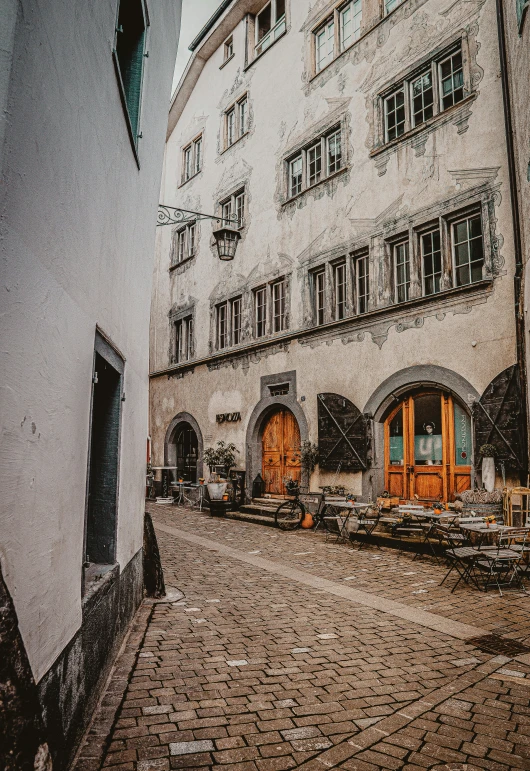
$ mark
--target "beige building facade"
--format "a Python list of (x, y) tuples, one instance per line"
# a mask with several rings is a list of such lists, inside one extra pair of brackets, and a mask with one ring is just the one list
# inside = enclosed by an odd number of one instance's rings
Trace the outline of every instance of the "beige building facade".
[[(402, 498), (449, 499), (479, 481), (478, 446), (492, 442), (498, 450), (498, 485), (525, 474), (514, 302), (515, 247), (495, 0), (458, 3), (442, 0), (326, 2), (241, 0), (223, 4), (192, 45), (194, 52), (171, 106), (161, 198), (164, 205), (236, 219), (241, 238), (232, 263), (218, 260), (210, 221), (191, 214), (181, 224), (159, 228), (151, 322), (151, 427), (153, 464), (176, 466), (179, 477), (194, 480), (208, 473), (202, 462), (203, 450), (221, 440), (238, 447), (238, 468), (245, 470), (247, 494), (283, 492), (284, 479), (299, 475), (312, 488), (339, 483), (368, 499), (386, 490)], [(296, 448), (304, 440), (319, 445), (319, 463), (311, 475), (297, 461)]]

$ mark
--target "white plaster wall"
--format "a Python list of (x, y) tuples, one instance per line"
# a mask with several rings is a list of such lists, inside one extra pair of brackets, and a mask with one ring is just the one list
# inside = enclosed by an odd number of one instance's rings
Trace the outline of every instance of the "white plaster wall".
[[(420, 317), (421, 326), (398, 331), (398, 318), (388, 324), (388, 337), (380, 349), (367, 328), (361, 340), (354, 339), (358, 331), (307, 345), (292, 340), (287, 351), (262, 353), (225, 361), (211, 373), (203, 363), (180, 379), (162, 376), (151, 379), (152, 429), (156, 462), (162, 462), (164, 432), (176, 412), (188, 411), (198, 420), (207, 445), (218, 439), (235, 442), (243, 454), (247, 421), (260, 396), (259, 377), (294, 369), (313, 441), (317, 438), (317, 392), (333, 391), (349, 397), (361, 410), (377, 386), (397, 370), (419, 364), (436, 364), (462, 374), (480, 394), (497, 374), (516, 360), (513, 312), (513, 244), (494, 0), (473, 4), (442, 3), (437, 0), (407, 0), (399, 13), (385, 20), (359, 43), (359, 53), (341, 58), (307, 87), (308, 39), (304, 31), (312, 4), (307, 0), (290, 2), (290, 31), (245, 72), (243, 60), (244, 21), (234, 31), (235, 58), (220, 70), (222, 48), (207, 61), (167, 145), (163, 197), (167, 203), (207, 212), (214, 211), (220, 194), (240, 179), (247, 179), (248, 224), (233, 263), (219, 263), (210, 244), (211, 224), (200, 223), (200, 253), (187, 269), (169, 273), (170, 227), (158, 235), (152, 327), (151, 371), (165, 370), (169, 365), (169, 308), (195, 301), (196, 356), (208, 357), (211, 299), (254, 285), (258, 278), (291, 273), (290, 330), (303, 328), (301, 289), (307, 257), (362, 239), (364, 223), (388, 211), (388, 220), (434, 206), (478, 184), (474, 178), (457, 182), (451, 171), (491, 168), (500, 192), (494, 213), (504, 264), (492, 291), (482, 303), (465, 303), (424, 317), (420, 308), (402, 318)], [(412, 146), (403, 144), (390, 157), (385, 174), (379, 177), (371, 151), (369, 103), (380, 87), (442, 43), (467, 28), (478, 44), (475, 65), (477, 98), (471, 105), (468, 129), (460, 134), (452, 121), (429, 133), (424, 155), (416, 155)], [(340, 106), (346, 107), (352, 124), (348, 149), (352, 170), (331, 185), (323, 185), (286, 212), (279, 201), (281, 170), (287, 147), (321, 118)], [(245, 89), (249, 94), (252, 125), (249, 136), (219, 155), (222, 112)], [(203, 171), (180, 188), (182, 146), (202, 129), (204, 133)], [(222, 400), (228, 412), (236, 402), (242, 415), (241, 423), (216, 426), (214, 414)], [(370, 279), (377, 285), (376, 263)], [(332, 4), (320, 2), (322, 13)]]
[(151, 22), (144, 79), (138, 168), (129, 140), (112, 59), (117, 3), (111, 0), (91, 4), (76, 0), (24, 0), (20, 3), (10, 84), (1, 207), (2, 247), (1, 276), (2, 307), (1, 346), (2, 351), (0, 557), (35, 677), (39, 680), (81, 625), (81, 579), (92, 366), (96, 323), (126, 358), (121, 442), (117, 558), (122, 570), (142, 544), (148, 385), (148, 329), (155, 228), (168, 105), (180, 23), (180, 1), (148, 2)]

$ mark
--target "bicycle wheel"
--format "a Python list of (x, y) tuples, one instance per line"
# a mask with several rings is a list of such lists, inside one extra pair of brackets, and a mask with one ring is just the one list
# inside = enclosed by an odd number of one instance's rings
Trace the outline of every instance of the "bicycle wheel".
[(299, 527), (304, 516), (305, 510), (302, 504), (297, 501), (286, 501), (277, 508), (275, 515), (275, 522), (278, 527), (283, 530), (293, 530)]

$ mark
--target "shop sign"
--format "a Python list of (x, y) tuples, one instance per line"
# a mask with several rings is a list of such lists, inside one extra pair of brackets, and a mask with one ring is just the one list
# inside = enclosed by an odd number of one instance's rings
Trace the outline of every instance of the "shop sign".
[(230, 413), (224, 413), (216, 415), (216, 419), (217, 423), (221, 424), (227, 422), (237, 422), (241, 420), (241, 416), (240, 412), (232, 412)]

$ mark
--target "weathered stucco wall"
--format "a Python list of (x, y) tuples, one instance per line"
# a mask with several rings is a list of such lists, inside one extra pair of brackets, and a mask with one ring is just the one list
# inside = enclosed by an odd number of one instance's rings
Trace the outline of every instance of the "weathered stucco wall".
[(144, 482), (148, 392), (148, 326), (155, 228), (167, 111), (180, 24), (180, 2), (147, 2), (151, 14), (143, 89), (139, 169), (131, 147), (112, 58), (117, 6), (115, 0), (94, 3), (60, 0), (23, 0), (19, 4), (6, 119), (2, 195), (0, 207), (2, 238), (1, 284), (2, 300), (1, 347), (2, 354), (0, 559), (17, 611), (22, 634), (36, 680), (40, 680), (82, 625), (81, 586), (90, 402), (95, 329), (97, 323), (126, 358), (121, 441), (117, 558), (122, 571), (142, 546)]
[[(184, 377), (162, 375), (151, 380), (151, 425), (155, 463), (162, 463), (165, 431), (176, 412), (190, 412), (200, 424), (205, 446), (219, 439), (236, 443), (244, 460), (248, 418), (260, 398), (260, 376), (297, 370), (297, 398), (306, 416), (311, 440), (317, 441), (317, 393), (330, 391), (344, 395), (362, 410), (379, 384), (400, 369), (428, 363), (455, 371), (480, 394), (494, 377), (516, 360), (513, 302), (514, 254), (494, 0), (460, 3), (431, 0), (406, 0), (398, 10), (372, 28), (359, 42), (313, 79), (310, 70), (310, 30), (332, 3), (289, 2), (288, 33), (249, 67), (244, 70), (244, 20), (234, 30), (234, 58), (222, 68), (222, 46), (208, 60), (167, 144), (162, 198), (166, 203), (212, 213), (224, 195), (244, 181), (247, 193), (246, 225), (233, 263), (219, 263), (212, 245), (210, 222), (200, 222), (198, 256), (170, 272), (171, 228), (162, 228), (158, 236), (151, 328), (151, 372), (164, 371), (170, 366), (170, 309), (193, 306), (195, 314), (195, 358), (204, 360), (214, 354), (212, 321), (215, 303), (282, 275), (290, 277), (289, 340), (243, 352), (180, 369)], [(479, 198), (487, 202), (489, 229), (484, 238), (490, 253), (493, 281), (488, 288), (423, 301), (408, 309), (390, 305), (388, 267), (382, 257), (385, 238), (458, 209)], [(460, 36), (464, 39), (471, 94), (448, 118), (418, 132), (415, 139), (371, 155), (376, 143), (375, 96), (416, 64)], [(308, 269), (367, 245), (370, 249), (371, 309), (389, 309), (375, 316), (354, 319), (330, 329), (310, 331)], [(285, 204), (284, 160), (291, 150), (340, 120), (347, 136), (345, 172)], [(249, 97), (250, 132), (222, 154), (222, 112), (245, 91)], [(202, 130), (204, 158), (202, 171), (181, 187), (182, 147)], [(241, 411), (241, 423), (215, 424), (216, 412)], [(250, 321), (247, 315), (242, 345), (251, 346)]]

